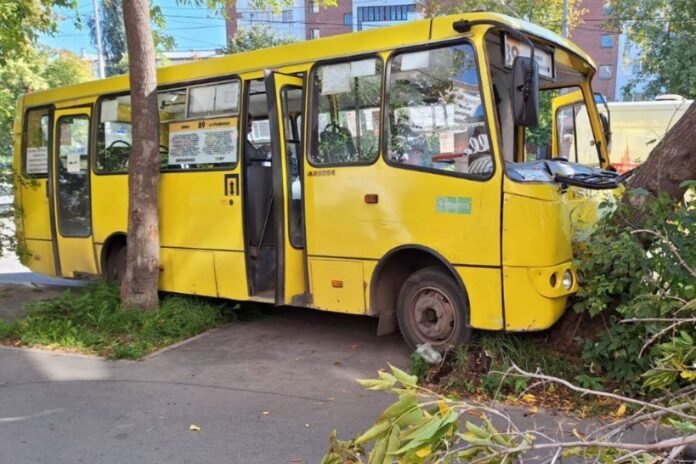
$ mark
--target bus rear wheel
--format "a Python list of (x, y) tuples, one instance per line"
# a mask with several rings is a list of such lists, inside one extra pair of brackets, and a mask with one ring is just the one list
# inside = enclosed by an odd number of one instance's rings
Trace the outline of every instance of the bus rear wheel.
[(125, 272), (127, 247), (125, 245), (120, 245), (116, 248), (110, 251), (107, 257), (104, 270), (106, 280), (120, 285)]
[(469, 308), (458, 284), (453, 278), (439, 268), (435, 267), (429, 267), (416, 272), (407, 278), (400, 291), (397, 303), (397, 314), (399, 326), (403, 337), (407, 343), (412, 349), (421, 344), (430, 344), (434, 349), (441, 351), (452, 345), (466, 343), (472, 334), (468, 322)]

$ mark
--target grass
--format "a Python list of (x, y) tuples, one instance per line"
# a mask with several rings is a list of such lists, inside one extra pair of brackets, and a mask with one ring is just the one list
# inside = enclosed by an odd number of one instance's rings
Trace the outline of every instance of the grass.
[[(29, 315), (23, 319), (10, 322), (0, 322), (0, 343), (21, 346), (37, 347), (100, 355), (112, 359), (138, 359), (151, 352), (237, 319), (230, 306), (217, 301), (203, 298), (178, 296), (164, 296), (159, 311), (148, 312), (121, 308), (118, 287), (105, 282), (96, 282), (83, 289), (68, 291), (59, 297), (34, 303), (28, 304)], [(257, 312), (252, 311), (251, 317), (258, 317)]]

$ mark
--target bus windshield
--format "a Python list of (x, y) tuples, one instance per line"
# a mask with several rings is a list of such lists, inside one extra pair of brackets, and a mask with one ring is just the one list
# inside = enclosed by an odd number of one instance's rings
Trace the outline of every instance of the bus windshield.
[(470, 44), (454, 45), (397, 54), (392, 60), (389, 77), (388, 160), (393, 163), (404, 164), (427, 170), (444, 171), (459, 175), (486, 178), (493, 173), (493, 158), (491, 154), (488, 131), (485, 122), (474, 49)]
[[(512, 101), (512, 73), (511, 64), (514, 58), (509, 55), (529, 54), (529, 49), (508, 38), (501, 32), (488, 32), (486, 43), (487, 56), (490, 63), (497, 117), (502, 140), (502, 152), (506, 167), (506, 171), (514, 180), (544, 180), (548, 175), (540, 175), (535, 169), (528, 173), (529, 169), (519, 165), (537, 161), (555, 159), (585, 164), (587, 166), (599, 167), (599, 157), (588, 115), (588, 110), (584, 105), (570, 109), (575, 113), (561, 115), (565, 131), (558, 143), (562, 151), (552, 154), (552, 128), (553, 124), (552, 101), (559, 96), (578, 89), (586, 78), (586, 71), (589, 65), (578, 57), (560, 49), (554, 50), (536, 43), (535, 56), (539, 65), (540, 115), (538, 127), (519, 127), (514, 124)], [(579, 136), (587, 140), (585, 144), (590, 149), (575, 157), (575, 148), (579, 144), (570, 138)], [(574, 123), (586, 128), (585, 132), (579, 134), (572, 130)], [(572, 148), (574, 156), (569, 156)]]

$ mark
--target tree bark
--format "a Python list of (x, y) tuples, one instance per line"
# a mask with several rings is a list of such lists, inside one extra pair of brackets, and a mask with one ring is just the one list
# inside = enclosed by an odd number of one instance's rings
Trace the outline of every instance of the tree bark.
[(686, 189), (680, 186), (684, 181), (696, 179), (696, 129), (696, 104), (692, 104), (679, 120), (651, 152), (647, 159), (637, 170), (629, 182), (630, 189), (641, 188), (656, 196), (661, 193), (665, 193), (672, 199), (681, 200)]
[(149, 0), (128, 0), (123, 2), (123, 10), (129, 61), (132, 120), (132, 147), (128, 168), (129, 190), (128, 224), (126, 269), (121, 285), (121, 302), (128, 307), (152, 310), (158, 308), (159, 254), (158, 191), (160, 165), (159, 150), (159, 122), (155, 49), (151, 30)]

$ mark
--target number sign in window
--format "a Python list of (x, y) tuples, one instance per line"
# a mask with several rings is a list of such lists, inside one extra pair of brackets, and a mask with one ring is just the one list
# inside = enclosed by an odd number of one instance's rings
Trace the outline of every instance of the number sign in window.
[(388, 158), (390, 162), (412, 167), (478, 177), (487, 177), (494, 171), (488, 133), (486, 129), (474, 51), (470, 45), (464, 44), (442, 48), (399, 54), (391, 60), (389, 84), (389, 101)]
[(314, 88), (316, 99), (313, 145), (310, 155), (310, 161), (314, 164), (344, 164), (369, 163), (375, 160), (379, 151), (382, 62), (375, 58), (368, 58), (350, 62), (318, 66), (314, 74)]

